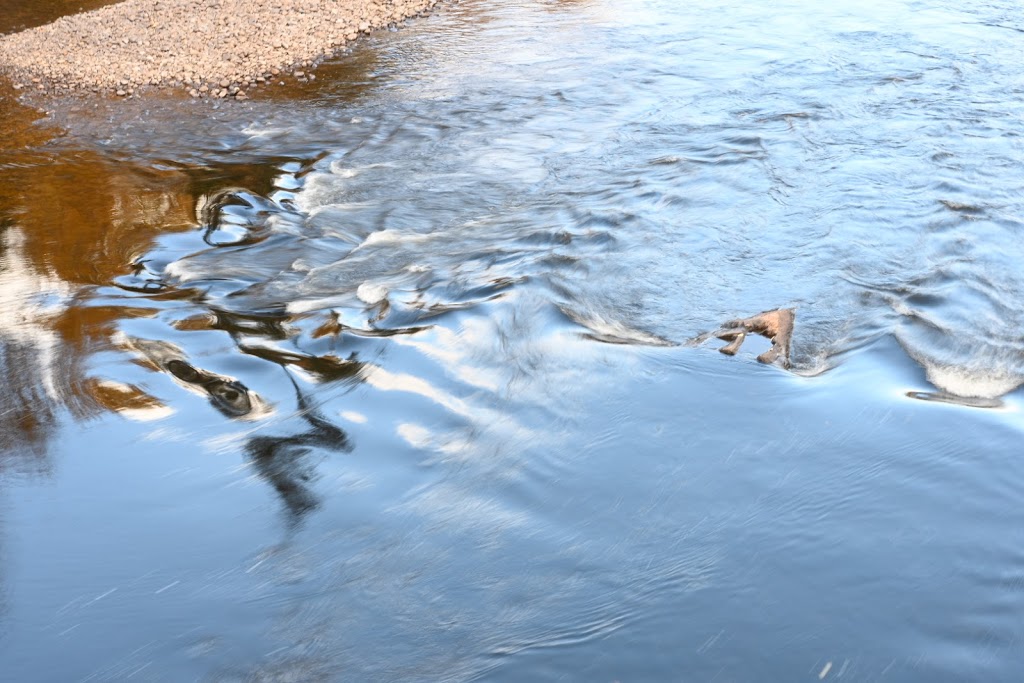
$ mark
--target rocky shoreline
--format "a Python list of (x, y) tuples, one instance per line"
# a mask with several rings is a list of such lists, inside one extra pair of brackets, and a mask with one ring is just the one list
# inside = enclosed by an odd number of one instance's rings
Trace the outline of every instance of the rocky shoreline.
[(53, 23), (0, 37), (0, 69), (11, 79), (16, 90), (31, 90), (43, 94), (106, 93), (129, 98), (148, 88), (186, 88), (193, 98), (248, 98), (253, 90), (289, 77), (307, 81), (316, 77), (307, 72), (325, 58), (339, 53), (358, 36), (430, 11), (440, 0), (209, 0), (129, 0), (92, 11), (63, 17)]

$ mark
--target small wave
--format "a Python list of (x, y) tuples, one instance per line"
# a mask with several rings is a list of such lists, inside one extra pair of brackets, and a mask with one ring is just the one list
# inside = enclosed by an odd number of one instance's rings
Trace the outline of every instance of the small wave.
[(406, 233), (399, 231), (386, 229), (379, 231), (370, 233), (361, 244), (356, 248), (384, 245), (393, 245), (420, 244), (428, 241), (433, 237), (429, 234), (411, 233)]
[(584, 335), (594, 341), (615, 344), (657, 346), (662, 347), (674, 346), (677, 344), (655, 334), (631, 327), (621, 321), (608, 318), (598, 312), (590, 311), (585, 313), (560, 305), (560, 310), (571, 320), (590, 331)]
[(978, 399), (994, 399), (1012, 392), (1024, 383), (1024, 376), (1010, 368), (996, 368), (953, 366), (918, 357), (915, 358), (925, 370), (928, 381), (938, 388), (954, 396)]

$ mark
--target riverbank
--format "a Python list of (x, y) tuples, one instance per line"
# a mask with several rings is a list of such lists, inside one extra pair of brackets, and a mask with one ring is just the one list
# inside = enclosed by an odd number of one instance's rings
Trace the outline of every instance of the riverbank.
[(194, 98), (246, 98), (253, 90), (289, 78), (304, 80), (316, 78), (307, 71), (324, 58), (337, 54), (360, 35), (423, 13), (437, 4), (438, 0), (201, 0), (128, 0), (92, 11), (64, 17), (52, 23), (0, 38), (0, 69), (8, 75), (18, 90), (29, 89), (48, 94), (63, 95), (77, 92), (108, 93), (127, 98), (147, 88), (185, 87)]

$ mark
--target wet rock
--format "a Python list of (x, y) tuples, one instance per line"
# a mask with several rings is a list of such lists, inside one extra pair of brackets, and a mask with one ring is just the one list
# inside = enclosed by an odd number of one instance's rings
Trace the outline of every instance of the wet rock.
[(167, 373), (183, 384), (206, 393), (212, 406), (229, 418), (243, 418), (260, 414), (265, 408), (263, 401), (239, 381), (233, 378), (213, 373), (193, 365), (188, 361), (180, 347), (168, 342), (129, 337), (125, 336), (121, 341), (124, 346), (137, 353), (146, 367)]
[(745, 340), (747, 334), (756, 334), (771, 340), (772, 348), (756, 357), (758, 361), (768, 364), (778, 363), (786, 368), (790, 368), (790, 348), (795, 319), (795, 309), (788, 308), (766, 311), (747, 318), (725, 322), (719, 330), (701, 335), (690, 341), (692, 345), (700, 344), (714, 337), (730, 343), (718, 350), (722, 353), (731, 356), (737, 353)]

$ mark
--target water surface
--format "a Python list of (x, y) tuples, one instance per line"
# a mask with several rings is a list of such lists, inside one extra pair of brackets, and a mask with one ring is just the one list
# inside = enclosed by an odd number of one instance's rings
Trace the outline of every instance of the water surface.
[[(1024, 468), (1016, 461), (1024, 369), (1021, 194), (1024, 16), (1013, 2), (751, 3), (468, 0), (369, 40), (301, 86), (270, 86), (248, 103), (202, 104), (164, 93), (138, 101), (81, 101), (55, 106), (47, 119), (6, 101), (0, 192), (0, 365), (7, 388), (0, 399), (0, 666), (18, 681), (547, 680), (1018, 680), (1023, 665)], [(726, 320), (781, 306), (797, 308), (792, 372), (755, 362), (768, 342), (750, 339), (735, 359), (687, 342)]]

